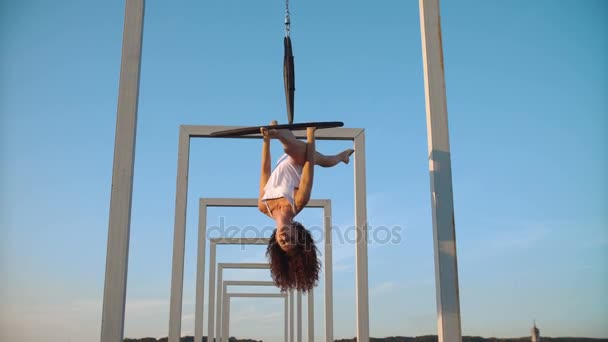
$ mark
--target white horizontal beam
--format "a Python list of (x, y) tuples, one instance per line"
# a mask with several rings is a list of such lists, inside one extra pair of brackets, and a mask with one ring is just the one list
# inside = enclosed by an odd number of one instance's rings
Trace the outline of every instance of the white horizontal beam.
[[(260, 139), (262, 138), (261, 134), (256, 134), (239, 136), (223, 137), (217, 137), (211, 136), (212, 133), (220, 131), (236, 129), (247, 127), (248, 126), (230, 126), (196, 125), (183, 125), (179, 127), (184, 130), (190, 138), (225, 138), (248, 139)], [(329, 129), (320, 129), (316, 131), (315, 136), (317, 140), (352, 140), (364, 131), (360, 128), (331, 128)], [(293, 131), (297, 138), (306, 138), (306, 134), (305, 131)]]
[(288, 294), (284, 293), (226, 293), (226, 296), (230, 298), (236, 298), (234, 297), (245, 298), (286, 298)]
[(270, 265), (267, 263), (218, 263), (218, 268), (221, 269), (219, 270), (228, 268), (233, 269), (268, 269)]
[(210, 239), (210, 244), (231, 245), (265, 245), (269, 243), (269, 238), (214, 238)]
[(226, 280), (223, 282), (224, 286), (276, 286), (274, 282), (270, 281), (244, 281), (230, 280)]

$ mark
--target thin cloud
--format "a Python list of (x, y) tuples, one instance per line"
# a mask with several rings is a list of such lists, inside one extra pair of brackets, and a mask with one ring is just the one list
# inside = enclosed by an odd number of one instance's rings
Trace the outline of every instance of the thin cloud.
[(389, 293), (398, 288), (399, 287), (398, 283), (391, 281), (388, 281), (381, 283), (378, 285), (373, 287), (370, 291), (370, 295), (373, 296), (377, 296)]
[(264, 312), (260, 312), (259, 307), (248, 306), (241, 309), (237, 309), (236, 312), (231, 313), (231, 323), (248, 322), (256, 322), (256, 325), (261, 323), (266, 324), (275, 324), (282, 321), (284, 318), (284, 312), (282, 308), (281, 308), (280, 312), (274, 311)]

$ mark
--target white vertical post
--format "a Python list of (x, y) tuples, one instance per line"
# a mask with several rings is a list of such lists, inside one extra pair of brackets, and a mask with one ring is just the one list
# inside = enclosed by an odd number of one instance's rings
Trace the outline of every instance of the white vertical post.
[(126, 0), (119, 86), (111, 194), (109, 217), (105, 279), (100, 342), (122, 342), (124, 335), (124, 316), (126, 296), (132, 196), (138, 102), (145, 0)]
[(325, 242), (324, 247), (324, 251), (325, 255), (324, 259), (325, 299), (324, 297), (325, 305), (325, 342), (334, 342), (333, 333), (333, 272), (332, 267), (333, 263), (332, 258), (332, 224), (331, 220), (332, 216), (331, 201), (328, 202), (325, 208), (324, 217), (324, 238)]
[(215, 336), (215, 331), (214, 320), (216, 312), (215, 294), (216, 290), (215, 284), (216, 272), (216, 244), (212, 241), (210, 241), (210, 251), (209, 274), (209, 278), (208, 319), (208, 340), (212, 342)]
[(302, 293), (301, 291), (297, 291), (297, 321), (296, 326), (297, 332), (297, 336), (296, 338), (297, 342), (302, 342), (302, 322), (303, 318), (302, 301)]
[(288, 309), (288, 298), (289, 297), (285, 296), (284, 305), (284, 341), (288, 341), (288, 330), (289, 326), (288, 321), (289, 316)]
[(419, 0), (426, 101), (427, 132), (433, 220), (436, 288), (438, 322), (438, 342), (461, 342), (461, 331), (456, 246), (451, 167), (444, 71), (439, 2), (438, 0)]
[(231, 299), (231, 298), (226, 299), (229, 295), (227, 291), (227, 286), (225, 281), (223, 281), (221, 286), (222, 290), (222, 297), (224, 298), (223, 303), (221, 309), (222, 310), (221, 331), (220, 341), (228, 341), (229, 336), (228, 335), (228, 328), (226, 314), (229, 316), (229, 311), (225, 311), (227, 310), (226, 304), (227, 306), (227, 302), (230, 303)]
[(290, 319), (289, 318), (290, 322), (290, 333), (289, 340), (290, 342), (294, 342), (294, 292), (293, 290), (289, 290), (290, 304), (290, 315), (289, 313)]
[(182, 127), (180, 127), (178, 153), (178, 169), (176, 187), (175, 221), (174, 228), (171, 292), (170, 302), (169, 325), (169, 331), (168, 342), (179, 342), (181, 335), (181, 327), (183, 284), (185, 246), (186, 214), (188, 183), (189, 150), (190, 140), (188, 132)]
[(229, 328), (230, 310), (231, 298), (224, 290), (223, 298), (224, 298), (223, 302), (222, 315), (222, 325), (221, 336), (220, 341), (224, 342), (229, 341)]
[(203, 335), (203, 325), (204, 319), (203, 315), (204, 303), (204, 283), (205, 269), (206, 239), (207, 212), (204, 200), (199, 200), (199, 223), (198, 236), (197, 259), (196, 289), (195, 306), (195, 341), (202, 341)]
[(217, 276), (216, 289), (216, 314), (217, 312), (216, 321), (215, 336), (218, 342), (220, 340), (222, 331), (221, 328), (222, 321), (222, 317), (221, 313), (223, 309), (222, 304), (223, 306), (222, 297), (223, 293), (222, 292), (223, 276), (223, 272), (221, 268), (218, 263), (217, 269), (217, 273), (216, 278)]
[(312, 289), (307, 293), (308, 299), (307, 308), (308, 318), (307, 316), (308, 331), (307, 336), (308, 334), (308, 342), (314, 342), (314, 298), (313, 293), (314, 295), (314, 289)]
[(355, 153), (354, 157), (355, 189), (355, 214), (356, 236), (356, 307), (357, 329), (357, 342), (369, 342), (369, 315), (368, 292), (368, 278), (367, 227), (366, 188), (365, 149), (365, 133), (363, 130), (354, 140), (354, 145)]

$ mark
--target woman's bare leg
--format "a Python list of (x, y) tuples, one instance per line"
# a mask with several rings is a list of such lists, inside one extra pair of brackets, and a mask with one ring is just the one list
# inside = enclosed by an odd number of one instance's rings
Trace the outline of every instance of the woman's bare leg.
[(347, 149), (338, 154), (326, 156), (316, 151), (315, 164), (324, 167), (332, 167), (336, 165), (341, 162), (348, 164), (350, 159), (350, 155), (355, 151), (352, 149)]
[(271, 136), (276, 137), (282, 143), (284, 151), (287, 154), (293, 159), (295, 160), (297, 164), (302, 165), (306, 162), (306, 143), (297, 139), (293, 133), (289, 130), (285, 129), (279, 130), (272, 130), (275, 132), (271, 132)]
[[(281, 130), (270, 130), (270, 135), (279, 139), (283, 146), (284, 152), (296, 161), (299, 165), (303, 165), (306, 160), (305, 154), (306, 150), (306, 144), (304, 141), (298, 140), (290, 130), (283, 129)], [(325, 155), (318, 152), (315, 153), (315, 165), (318, 165), (322, 167), (332, 167), (341, 162), (348, 163), (350, 156), (355, 150), (347, 149), (338, 154), (332, 155)]]

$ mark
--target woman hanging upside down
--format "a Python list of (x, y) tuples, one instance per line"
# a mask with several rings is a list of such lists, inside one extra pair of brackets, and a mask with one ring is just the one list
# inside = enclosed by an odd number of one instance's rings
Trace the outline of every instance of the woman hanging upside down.
[[(317, 250), (310, 232), (293, 218), (306, 206), (310, 198), (313, 182), (314, 166), (331, 167), (343, 162), (347, 164), (354, 150), (348, 149), (336, 155), (327, 156), (317, 152), (315, 148), (315, 128), (309, 127), (307, 131), (307, 142), (298, 140), (291, 131), (284, 129), (280, 130), (261, 128), (261, 132), (263, 136), (262, 161), (258, 207), (260, 211), (275, 220), (276, 228), (271, 235), (266, 254), (269, 259), (272, 278), (278, 287), (283, 291), (290, 289), (295, 289), (305, 292), (311, 290), (317, 283), (321, 265), (317, 255)], [(282, 143), (285, 154), (279, 159), (275, 168), (271, 174), (270, 139), (277, 139)], [(271, 125), (276, 125), (276, 121), (272, 121)]]

